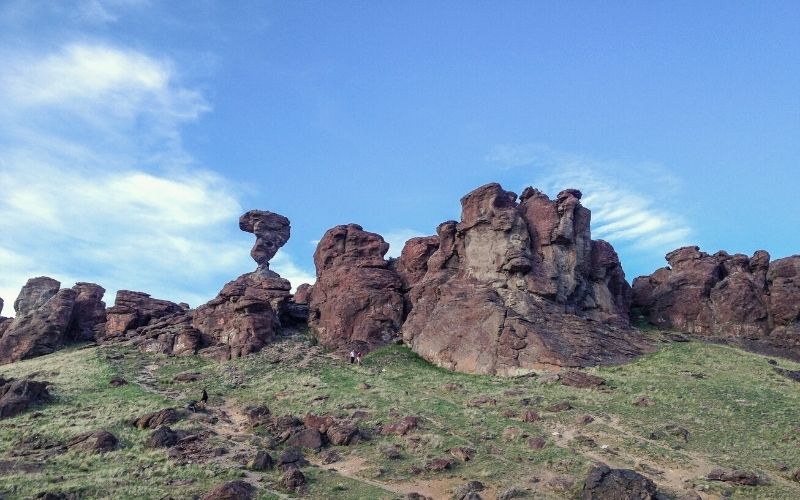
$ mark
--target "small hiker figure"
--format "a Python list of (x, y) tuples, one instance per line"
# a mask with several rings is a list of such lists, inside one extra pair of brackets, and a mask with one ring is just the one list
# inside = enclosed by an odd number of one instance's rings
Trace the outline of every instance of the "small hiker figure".
[(361, 360), (362, 353), (359, 351), (358, 351), (354, 354), (356, 354), (356, 363), (360, 365), (362, 362), (362, 358)]
[(206, 405), (208, 400), (208, 394), (205, 388), (203, 390), (201, 400), (202, 406), (204, 409)]
[(350, 353), (350, 362), (351, 364), (355, 363), (356, 357), (356, 352), (353, 350), (351, 350)]

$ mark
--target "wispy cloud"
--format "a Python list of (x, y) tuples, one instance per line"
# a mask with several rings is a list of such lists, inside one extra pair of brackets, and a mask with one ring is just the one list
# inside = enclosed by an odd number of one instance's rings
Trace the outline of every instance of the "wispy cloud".
[[(0, 295), (10, 305), (27, 277), (50, 274), (68, 287), (78, 280), (96, 281), (110, 290), (105, 300), (112, 302), (115, 289), (138, 289), (158, 296), (195, 305), (211, 298), (224, 282), (255, 267), (248, 254), (253, 236), (238, 232), (237, 221), (242, 209), (235, 186), (210, 170), (198, 167), (182, 146), (181, 127), (211, 109), (201, 94), (183, 84), (173, 63), (142, 52), (105, 44), (70, 43), (51, 53), (7, 54), (0, 76), (0, 186)], [(292, 281), (309, 278), (283, 253), (273, 267)]]
[(674, 200), (680, 198), (681, 182), (665, 168), (652, 162), (634, 162), (623, 160), (595, 158), (585, 155), (556, 151), (542, 144), (498, 145), (485, 157), (487, 162), (504, 169), (520, 167), (520, 174), (526, 177), (524, 185), (535, 185), (552, 195), (567, 187), (579, 188), (583, 193), (582, 204), (592, 210), (592, 236), (596, 239), (604, 239), (614, 244), (618, 251), (628, 257), (622, 262), (643, 263), (638, 272), (649, 272), (663, 263), (663, 255), (670, 250), (691, 243), (693, 231), (689, 221), (675, 206)]

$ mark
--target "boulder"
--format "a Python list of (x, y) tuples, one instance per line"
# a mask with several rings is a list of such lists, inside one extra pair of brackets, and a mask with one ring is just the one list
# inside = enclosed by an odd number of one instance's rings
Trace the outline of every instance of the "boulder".
[(4, 333), (0, 339), (0, 365), (51, 353), (63, 347), (67, 339), (67, 331), (73, 319), (73, 311), (78, 293), (72, 289), (60, 289), (60, 282), (48, 277), (30, 278), (22, 289), (14, 305), (16, 316), (13, 320), (3, 322)]
[(256, 490), (254, 486), (242, 480), (234, 480), (218, 485), (201, 497), (204, 500), (249, 500), (255, 498)]
[(323, 436), (318, 430), (314, 429), (304, 428), (292, 435), (286, 442), (287, 445), (316, 450), (322, 449), (323, 443)]
[(93, 283), (79, 282), (73, 288), (77, 294), (75, 300), (72, 321), (66, 333), (68, 340), (91, 341), (102, 338), (105, 332), (106, 318), (106, 304), (102, 300), (106, 290), (99, 285)]
[[(402, 327), (403, 340), (420, 356), (440, 366), (457, 371), (486, 374), (511, 375), (544, 367), (578, 367), (625, 362), (650, 349), (639, 332), (630, 328), (628, 315), (631, 293), (617, 256), (609, 243), (590, 240), (590, 212), (580, 204), (581, 193), (573, 189), (562, 191), (554, 201), (534, 188), (527, 188), (518, 203), (516, 194), (503, 190), (499, 184), (487, 184), (461, 198), (461, 222), (449, 221), (438, 226), (436, 239), (409, 242), (410, 248), (402, 254), (395, 267), (402, 272), (408, 288), (406, 309), (410, 311)], [(422, 266), (419, 262), (435, 241), (438, 245)]]
[(304, 283), (298, 286), (293, 297), (293, 301), (297, 304), (306, 305), (308, 304), (310, 294), (312, 287), (309, 283)]
[(165, 300), (152, 298), (148, 293), (126, 290), (119, 290), (116, 295), (114, 306), (107, 309), (107, 319), (104, 340), (111, 340), (123, 337), (130, 332), (134, 332), (139, 328), (147, 326), (151, 321), (168, 316), (184, 313), (184, 309), (178, 304)]
[(253, 459), (250, 464), (250, 469), (261, 471), (270, 470), (274, 468), (274, 460), (272, 456), (265, 450), (259, 450), (256, 455)]
[(357, 224), (337, 226), (327, 231), (320, 241), (314, 254), (317, 280), (311, 291), (309, 299), (309, 323), (321, 344), (327, 347), (348, 349), (356, 344), (358, 350), (367, 350), (390, 343), (398, 337), (403, 318), (404, 305), (399, 276), (384, 258), (389, 246), (380, 235), (365, 231)]
[(140, 429), (153, 429), (178, 422), (182, 418), (182, 414), (177, 410), (172, 408), (169, 408), (145, 414), (131, 421), (131, 425)]
[(713, 469), (707, 476), (708, 480), (715, 481), (725, 482), (733, 484), (751, 486), (755, 486), (759, 484), (759, 476), (753, 473), (739, 470)]
[(32, 405), (44, 403), (50, 401), (51, 397), (47, 389), (48, 383), (25, 379), (17, 380), (0, 378), (0, 419), (9, 418), (17, 415), (23, 412)]
[(153, 431), (147, 439), (145, 443), (148, 448), (155, 448), (170, 447), (178, 443), (178, 441), (186, 435), (185, 431), (175, 431), (167, 426), (162, 426)]
[(612, 469), (602, 464), (592, 468), (586, 478), (581, 497), (585, 500), (655, 500), (657, 496), (657, 489), (655, 484), (648, 478), (632, 470), (624, 469)]
[(109, 432), (104, 430), (98, 430), (96, 431), (84, 433), (74, 437), (68, 442), (67, 447), (71, 450), (93, 453), (103, 453), (112, 451), (116, 449), (118, 442), (117, 438)]
[(230, 359), (256, 352), (275, 339), (280, 330), (282, 318), (286, 319), (291, 296), (291, 284), (269, 268), (269, 261), (290, 237), (290, 225), (287, 217), (267, 211), (251, 210), (240, 217), (239, 228), (256, 235), (256, 242), (250, 254), (259, 266), (254, 272), (245, 274), (226, 284), (215, 298), (194, 310), (192, 326), (201, 333), (201, 345), (206, 346), (217, 346), (213, 357), (220, 359)]
[(306, 481), (305, 475), (297, 468), (290, 468), (284, 472), (280, 482), (283, 488), (289, 491), (294, 491), (299, 489), (305, 485)]
[(633, 289), (633, 307), (638, 309), (648, 322), (664, 329), (673, 329), (704, 336), (719, 338), (755, 351), (800, 359), (800, 254), (771, 262), (768, 252), (760, 250), (750, 257), (740, 254), (731, 255), (723, 251), (710, 255), (701, 251), (696, 245), (675, 250), (666, 255), (669, 266), (658, 270), (651, 275), (635, 278)]

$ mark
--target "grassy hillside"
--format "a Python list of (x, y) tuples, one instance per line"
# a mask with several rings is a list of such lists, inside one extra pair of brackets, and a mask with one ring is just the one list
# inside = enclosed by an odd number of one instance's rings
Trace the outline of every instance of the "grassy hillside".
[[(0, 368), (0, 375), (51, 381), (55, 402), (0, 422), (0, 494), (5, 498), (31, 498), (44, 491), (73, 492), (92, 497), (145, 498), (191, 498), (230, 478), (242, 477), (258, 486), (261, 498), (293, 497), (278, 486), (280, 471), (254, 472), (245, 467), (257, 450), (272, 447), (273, 457), (283, 448), (262, 428), (251, 429), (243, 418), (243, 408), (264, 403), (274, 415), (316, 413), (361, 418), (359, 426), (373, 436), (369, 441), (335, 448), (342, 459), (326, 466), (309, 450), (307, 498), (399, 498), (411, 491), (448, 499), (454, 487), (474, 479), (487, 485), (486, 499), (516, 487), (521, 498), (570, 498), (577, 494), (589, 465), (596, 461), (637, 470), (653, 479), (668, 497), (678, 498), (691, 490), (706, 498), (800, 498), (800, 485), (789, 477), (800, 465), (800, 385), (776, 373), (765, 357), (728, 347), (695, 342), (662, 344), (660, 350), (627, 365), (588, 370), (608, 381), (605, 387), (590, 389), (567, 388), (545, 375), (506, 379), (451, 373), (428, 364), (403, 347), (391, 346), (368, 355), (361, 366), (351, 366), (310, 345), (305, 337), (299, 336), (280, 341), (259, 354), (221, 364), (198, 357), (169, 357), (145, 354), (126, 347), (76, 348)], [(173, 460), (166, 449), (147, 449), (143, 443), (151, 431), (135, 429), (127, 423), (133, 417), (166, 407), (180, 407), (199, 396), (205, 386), (210, 394), (208, 414), (195, 414), (171, 427), (204, 433), (203, 447), (208, 451), (198, 460)], [(80, 432), (105, 428), (121, 439), (120, 449), (100, 456), (69, 451), (46, 457), (35, 443), (64, 441)], [(764, 485), (734, 487), (703, 479), (715, 467), (739, 468), (760, 474)], [(427, 472), (424, 464), (435, 458), (449, 458), (452, 447), (474, 448), (474, 459), (456, 462), (451, 470)], [(383, 436), (375, 430), (408, 415), (421, 417), (420, 428), (403, 436)], [(185, 372), (200, 373), (204, 380), (176, 383), (174, 375)], [(573, 409), (548, 412), (547, 407), (566, 401)], [(537, 411), (540, 421), (523, 422), (525, 411)], [(536, 450), (529, 445), (530, 438), (543, 438), (546, 446)], [(113, 388), (108, 382), (118, 376), (129, 384)], [(797, 364), (780, 360), (782, 368), (799, 369)], [(388, 458), (390, 447), (399, 452), (399, 458)]]

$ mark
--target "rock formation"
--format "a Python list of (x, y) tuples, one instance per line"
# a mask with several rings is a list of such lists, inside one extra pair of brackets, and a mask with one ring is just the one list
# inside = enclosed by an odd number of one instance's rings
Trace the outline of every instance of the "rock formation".
[(740, 254), (731, 255), (723, 251), (710, 255), (695, 246), (676, 249), (665, 256), (669, 266), (656, 270), (652, 275), (639, 277), (634, 282), (633, 308), (651, 323), (663, 328), (676, 329), (695, 334), (724, 338), (754, 350), (800, 359), (800, 255), (772, 261), (767, 251), (759, 250), (751, 257)]
[(218, 296), (194, 311), (193, 326), (202, 333), (202, 345), (218, 345), (214, 357), (225, 359), (242, 356), (259, 350), (276, 337), (281, 326), (281, 321), (291, 297), (289, 281), (269, 269), (269, 261), (288, 240), (290, 235), (290, 224), (288, 219), (281, 215), (266, 211), (253, 210), (241, 215), (239, 222), (240, 229), (256, 234), (256, 242), (250, 254), (258, 265), (256, 271), (245, 274), (224, 286)]
[(0, 341), (0, 363), (7, 363), (51, 353), (64, 345), (67, 329), (72, 321), (77, 292), (72, 289), (60, 289), (60, 283), (52, 278), (39, 277), (30, 279), (23, 287), (14, 305), (16, 317), (7, 325)]
[(400, 278), (384, 258), (389, 246), (380, 235), (364, 231), (360, 225), (351, 224), (337, 226), (327, 231), (320, 241), (314, 254), (317, 280), (311, 291), (309, 299), (309, 324), (315, 331), (320, 343), (328, 347), (365, 350), (385, 344), (398, 337), (403, 318), (403, 299)]
[(590, 240), (590, 211), (580, 205), (581, 192), (571, 189), (563, 191), (553, 201), (537, 190), (526, 187), (518, 204), (516, 194), (503, 190), (499, 184), (487, 184), (462, 197), (462, 221), (447, 221), (437, 228), (438, 237), (409, 241), (396, 266), (408, 295), (409, 313), (402, 328), (404, 341), (424, 358), (446, 368), (472, 373), (505, 374), (546, 366), (582, 366), (623, 362), (647, 349), (646, 344), (636, 331), (629, 328), (628, 313), (630, 290), (616, 254), (607, 242)]
[(106, 313), (106, 306), (102, 299), (105, 293), (105, 289), (97, 284), (80, 282), (73, 287), (77, 294), (74, 306), (72, 322), (69, 326), (67, 333), (68, 339), (72, 340), (89, 341), (101, 338), (105, 333)]

